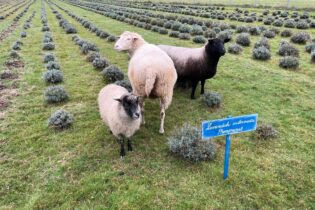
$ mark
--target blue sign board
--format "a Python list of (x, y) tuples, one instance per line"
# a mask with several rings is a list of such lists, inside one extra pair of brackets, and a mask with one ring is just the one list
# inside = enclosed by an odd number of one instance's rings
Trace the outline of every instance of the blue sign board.
[(256, 130), (257, 120), (257, 114), (250, 114), (252, 115), (247, 115), (216, 120), (208, 121), (204, 121), (202, 124), (202, 138), (205, 139), (218, 136), (222, 136), (234, 134)]
[(208, 121), (204, 121), (202, 124), (202, 139), (206, 140), (212, 137), (221, 136), (226, 136), (225, 152), (224, 165), (224, 176), (223, 174), (224, 179), (227, 179), (228, 175), (229, 162), (230, 150), (230, 135), (249, 131), (256, 130), (258, 114), (249, 114), (251, 115), (246, 115), (242, 116), (234, 117), (229, 116), (228, 118)]

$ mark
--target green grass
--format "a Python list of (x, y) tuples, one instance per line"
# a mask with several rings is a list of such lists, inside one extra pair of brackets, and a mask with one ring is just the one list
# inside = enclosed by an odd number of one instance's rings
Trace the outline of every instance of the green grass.
[[(27, 1), (25, 1), (22, 3), (17, 5), (15, 4), (9, 5), (11, 6), (7, 5), (6, 6), (6, 7), (1, 8), (1, 14), (2, 12), (4, 13), (0, 15), (10, 14), (9, 13), (14, 11), (16, 8), (20, 7), (19, 9), (12, 14), (8, 15), (10, 16), (14, 16), (14, 15), (19, 13), (17, 13), (22, 7), (22, 9), (26, 7), (31, 1), (28, 1), (27, 4), (23, 4)], [(21, 7), (19, 6), (24, 5)]]
[(0, 20), (0, 32), (1, 32), (7, 28), (8, 26), (12, 24), (14, 18), (25, 9), (26, 6), (22, 6), (24, 7), (18, 9), (14, 14), (12, 14), (3, 20)]
[(2, 14), (3, 11), (3, 13), (7, 13), (5, 12), (10, 9), (10, 6), (8, 5), (2, 5), (4, 6), (0, 6), (0, 10)]
[[(25, 41), (22, 39), (20, 39), (20, 33), (22, 29), (23, 25), (23, 24), (26, 20), (31, 14), (33, 10), (34, 6), (31, 6), (29, 10), (18, 22), (18, 24), (15, 30), (13, 30), (9, 36), (5, 38), (1, 43), (0, 41), (0, 69), (1, 71), (4, 67), (2, 66), (7, 58), (11, 49), (11, 45), (18, 39)], [(1, 21), (0, 28), (0, 32), (5, 29), (11, 24), (12, 24), (14, 17), (21, 12), (24, 8), (22, 9), (21, 7), (21, 9), (17, 11), (17, 13), (9, 17), (2, 22)]]
[[(265, 25), (261, 22), (246, 23), (244, 22), (230, 20), (227, 18), (224, 20), (218, 20), (216, 19), (199, 17), (195, 15), (185, 15), (178, 13), (174, 13), (161, 11), (155, 10), (146, 10), (150, 13), (156, 14), (175, 15), (179, 17), (182, 16), (191, 17), (197, 20), (207, 21), (211, 21), (220, 23), (224, 23), (233, 24), (237, 26), (243, 25), (248, 26), (258, 26), (263, 25), (268, 28), (276, 28), (280, 30), (289, 29), (283, 26), (281, 27), (277, 27), (270, 25)], [(257, 13), (257, 15), (261, 15), (264, 10), (265, 9), (251, 8), (250, 8), (245, 10), (249, 10), (248, 11)], [(234, 12), (235, 8), (236, 7), (231, 7), (224, 11)], [(128, 8), (130, 11), (130, 9), (136, 12), (139, 11), (143, 10), (142, 9), (134, 8)], [(308, 30), (307, 31), (313, 34), (315, 34), (315, 29), (313, 28), (311, 28)], [(294, 28), (291, 29), (293, 32), (299, 31), (301, 30)], [(315, 15), (315, 13), (313, 12), (309, 12), (310, 16), (311, 16)]]
[[(251, 59), (251, 47), (246, 49), (242, 55), (236, 56), (228, 54), (220, 61), (216, 77), (206, 82), (206, 90), (216, 91), (223, 95), (223, 105), (221, 109), (213, 111), (206, 108), (199, 99), (195, 101), (189, 100), (189, 91), (175, 90), (173, 102), (166, 115), (165, 135), (159, 135), (159, 101), (148, 100), (146, 107), (146, 117), (147, 123), (135, 136), (135, 152), (128, 153), (124, 161), (119, 160), (119, 148), (114, 138), (101, 122), (96, 101), (98, 92), (105, 84), (98, 71), (94, 70), (71, 40), (71, 35), (67, 35), (58, 25), (55, 17), (46, 5), (48, 23), (52, 31), (56, 47), (55, 53), (64, 73), (64, 85), (70, 96), (70, 101), (59, 105), (45, 105), (43, 101), (43, 92), (46, 87), (41, 77), (44, 70), (42, 44), (42, 37), (40, 17), (40, 1), (30, 8), (35, 8), (37, 13), (27, 34), (33, 34), (25, 39), (21, 53), (26, 64), (24, 72), (19, 83), (19, 96), (15, 98), (0, 125), (0, 208), (7, 209), (198, 209), (314, 209), (314, 160), (315, 82), (314, 65), (309, 62), (309, 55), (304, 52), (301, 45), (301, 68), (296, 72), (287, 71), (278, 67), (278, 57), (275, 53), (281, 38), (272, 39), (272, 59), (267, 62), (259, 62)], [(202, 120), (221, 118), (230, 114), (235, 115), (258, 113), (260, 122), (272, 123), (280, 133), (279, 138), (269, 141), (257, 141), (251, 132), (232, 136), (230, 167), (230, 178), (225, 182), (222, 178), (224, 147), (224, 137), (214, 139), (218, 146), (218, 155), (215, 161), (194, 164), (173, 156), (168, 151), (166, 143), (174, 128), (188, 121), (199, 126)], [(148, 42), (187, 46), (198, 46), (189, 41), (183, 41), (132, 26), (57, 1), (65, 8), (91, 21), (101, 28), (116, 35), (125, 30), (135, 31), (142, 34)], [(113, 48), (113, 44), (100, 39), (89, 32), (59, 9), (58, 11), (78, 28), (78, 35), (97, 44), (102, 55), (126, 72), (129, 59), (126, 54), (116, 52)], [(47, 128), (47, 120), (51, 113), (60, 108), (64, 108), (75, 116), (75, 122), (72, 128), (63, 132), (56, 132)], [(8, 52), (11, 43), (18, 38), (18, 30), (1, 45), (0, 63), (4, 62), (5, 57), (2, 52)], [(22, 21), (32, 13), (30, 9)], [(126, 174), (119, 177), (121, 171)]]

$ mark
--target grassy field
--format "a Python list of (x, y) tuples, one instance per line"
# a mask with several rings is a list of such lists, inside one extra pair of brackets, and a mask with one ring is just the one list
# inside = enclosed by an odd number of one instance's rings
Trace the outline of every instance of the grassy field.
[[(0, 20), (0, 32), (5, 29), (12, 23), (14, 18), (21, 12), (23, 11), (24, 8), (25, 10), (25, 6), (21, 8), (20, 8), (13, 14), (12, 14), (3, 20)], [(14, 9), (12, 9), (8, 11), (5, 11), (4, 14), (6, 14), (10, 12), (12, 10)], [(1, 16), (1, 12), (0, 14)]]
[[(147, 10), (151, 13), (155, 14), (174, 15), (180, 16), (189, 17), (200, 20), (205, 21), (214, 21), (220, 23), (224, 23), (233, 24), (237, 26), (245, 25), (246, 26), (254, 26), (261, 25), (259, 22), (247, 23), (242, 22), (238, 21), (229, 20), (229, 19), (224, 20), (220, 20), (208, 18), (200, 17), (193, 15), (184, 15), (179, 13), (175, 13), (167, 12), (156, 10)], [(265, 10), (264, 9), (258, 8), (248, 8), (250, 9), (245, 9), (251, 12), (254, 12), (258, 14), (263, 14), (261, 13)], [(225, 11), (232, 13), (235, 9), (235, 7), (228, 7)], [(129, 8), (136, 12), (139, 11), (141, 11), (141, 9), (137, 8)], [(315, 34), (315, 29), (310, 28), (309, 31), (313, 34)], [(289, 29), (295, 32), (300, 31), (299, 29), (293, 28), (294, 29)], [(281, 39), (275, 39), (270, 41), (276, 41), (273, 43), (279, 43), (279, 40)], [(282, 27), (276, 27), (280, 30), (282, 30), (286, 29), (284, 26)], [(315, 14), (315, 12), (309, 12), (310, 16), (314, 16)], [(279, 47), (275, 45), (273, 45), (276, 47)]]
[[(205, 4), (236, 5), (242, 5), (259, 6), (263, 6), (282, 7), (286, 7), (289, 5), (289, 7), (304, 8), (315, 8), (315, 0), (289, 0), (289, 4), (288, 4), (288, 0), (278, 0), (274, 1), (270, 0), (192, 0), (151, 0), (150, 2), (164, 2), (187, 3), (191, 3), (189, 4), (196, 3)], [(135, 0), (136, 2), (140, 1), (141, 2), (145, 2), (148, 0)]]
[[(265, 10), (266, 10), (265, 8), (255, 7), (247, 7), (242, 9), (249, 11), (251, 13), (255, 13), (258, 15), (262, 15)], [(150, 12), (170, 14), (175, 15), (183, 15), (179, 13), (171, 13), (163, 11), (157, 8), (151, 8), (149, 7)], [(237, 7), (233, 6), (226, 6), (224, 10), (224, 12), (230, 13), (234, 13)], [(242, 24), (244, 24), (244, 22), (236, 21), (230, 21), (227, 17), (225, 20), (221, 21), (216, 19), (215, 21), (222, 22), (230, 22), (237, 25)], [(315, 15), (315, 14), (314, 10), (307, 11), (309, 12), (310, 17), (314, 17)], [(185, 16), (190, 16), (196, 18), (200, 18), (205, 20), (209, 20), (209, 18), (205, 18), (199, 17), (195, 15), (194, 16), (188, 15)], [(267, 10), (274, 11), (280, 10), (276, 8), (271, 8)], [(132, 5), (132, 9), (136, 9), (135, 5), (134, 4), (130, 4)], [(256, 25), (258, 24), (254, 22), (252, 25)], [(195, 10), (197, 14), (198, 14), (198, 11)], [(205, 6), (199, 6), (202, 7), (207, 7)], [(249, 24), (251, 23), (246, 23), (246, 25)], [(108, 1), (103, 1), (106, 2)], [(164, 1), (163, 3), (165, 3)], [(300, 12), (302, 12), (301, 10)], [(214, 20), (213, 18), (212, 20)]]
[[(20, 76), (18, 91), (20, 95), (12, 101), (4, 119), (0, 121), (0, 209), (233, 209), (314, 209), (315, 139), (315, 77), (314, 64), (309, 63), (309, 54), (305, 53), (302, 46), (298, 46), (301, 52), (300, 69), (296, 72), (284, 70), (277, 66), (279, 57), (276, 53), (280, 39), (279, 35), (271, 41), (272, 60), (265, 62), (251, 60), (251, 47), (245, 49), (244, 53), (238, 57), (227, 53), (219, 63), (217, 76), (206, 83), (206, 90), (218, 91), (223, 97), (223, 106), (217, 110), (207, 109), (202, 103), (200, 98), (192, 102), (189, 98), (189, 91), (175, 90), (173, 102), (166, 115), (164, 136), (159, 134), (159, 101), (148, 100), (146, 107), (146, 117), (147, 123), (135, 136), (135, 151), (128, 154), (122, 162), (119, 158), (117, 143), (102, 123), (99, 116), (96, 100), (99, 90), (106, 84), (98, 71), (94, 70), (71, 40), (71, 35), (67, 35), (59, 26), (55, 16), (46, 4), (48, 21), (56, 46), (55, 53), (65, 77), (64, 85), (70, 95), (70, 101), (57, 105), (46, 105), (43, 101), (43, 93), (46, 87), (42, 79), (42, 74), (45, 69), (42, 59), (44, 53), (41, 49), (43, 34), (41, 30), (40, 11), (41, 1), (37, 1), (23, 18), (21, 22), (27, 18), (33, 10), (37, 12), (21, 52), (26, 66)], [(259, 113), (259, 121), (273, 124), (279, 132), (279, 138), (269, 141), (258, 141), (251, 132), (232, 136), (230, 167), (230, 178), (226, 181), (222, 179), (224, 147), (224, 137), (214, 139), (218, 146), (217, 158), (213, 162), (192, 163), (173, 156), (168, 151), (167, 140), (176, 126), (180, 126), (187, 122), (199, 126), (202, 120), (220, 118), (231, 114), (236, 116), (249, 113)], [(118, 35), (126, 30), (138, 32), (149, 42), (192, 47), (198, 45), (135, 27), (61, 2), (55, 1), (64, 8), (91, 21), (101, 28), (113, 34)], [(65, 18), (77, 28), (79, 36), (97, 44), (102, 55), (126, 72), (128, 64), (128, 55), (113, 50), (113, 43), (109, 43), (92, 34), (62, 11), (56, 8)], [(55, 132), (47, 127), (47, 120), (51, 113), (60, 108), (64, 108), (75, 116), (75, 122), (72, 128), (63, 132)], [(0, 44), (0, 64), (4, 63), (12, 42), (17, 39), (20, 31), (20, 26), (10, 37)], [(259, 38), (252, 38), (253, 43)]]

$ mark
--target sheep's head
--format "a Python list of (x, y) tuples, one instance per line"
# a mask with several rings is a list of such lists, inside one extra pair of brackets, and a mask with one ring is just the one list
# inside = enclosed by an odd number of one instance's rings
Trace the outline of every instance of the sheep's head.
[(212, 56), (216, 56), (220, 57), (224, 55), (226, 51), (225, 50), (224, 44), (230, 40), (228, 39), (222, 40), (218, 38), (213, 38), (215, 39), (209, 39), (208, 42), (205, 47), (206, 49), (207, 54), (211, 55)]
[(131, 93), (130, 93), (120, 96), (122, 97), (118, 99), (114, 99), (117, 101), (121, 104), (124, 109), (126, 113), (130, 118), (135, 120), (140, 118), (140, 111), (139, 100), (139, 96), (137, 96)]
[(129, 51), (134, 49), (137, 41), (142, 38), (139, 34), (127, 31), (126, 31), (122, 33), (117, 41), (114, 46), (115, 50), (120, 51)]

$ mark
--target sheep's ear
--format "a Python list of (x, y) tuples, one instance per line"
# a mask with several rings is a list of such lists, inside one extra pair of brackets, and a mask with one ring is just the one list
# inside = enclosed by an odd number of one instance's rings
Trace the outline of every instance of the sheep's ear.
[(119, 98), (117, 99), (113, 99), (121, 103), (123, 101)]

